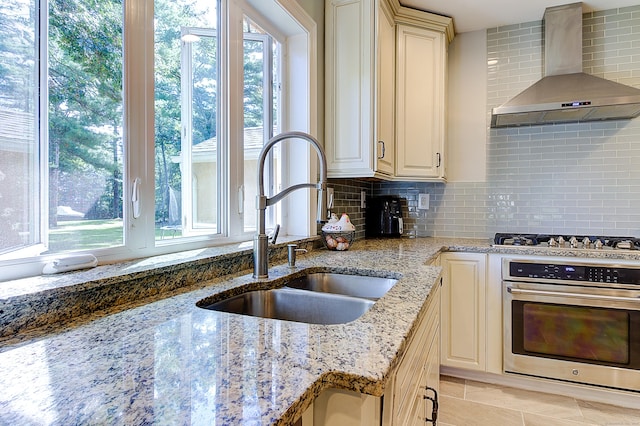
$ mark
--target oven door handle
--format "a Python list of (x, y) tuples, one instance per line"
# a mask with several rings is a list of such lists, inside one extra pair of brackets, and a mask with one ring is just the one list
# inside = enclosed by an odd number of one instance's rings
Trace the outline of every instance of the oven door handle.
[(532, 295), (549, 296), (560, 297), (579, 298), (593, 300), (601, 300), (625, 302), (640, 302), (640, 297), (630, 297), (612, 296), (602, 295), (584, 294), (564, 292), (520, 289), (519, 288), (507, 287), (508, 292), (514, 295)]

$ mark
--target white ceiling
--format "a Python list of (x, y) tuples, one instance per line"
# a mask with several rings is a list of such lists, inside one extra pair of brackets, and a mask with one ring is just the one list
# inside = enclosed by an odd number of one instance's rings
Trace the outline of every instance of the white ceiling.
[[(440, 0), (399, 0), (402, 5), (432, 12), (452, 17), (456, 33), (460, 33), (473, 31), (505, 25), (541, 20), (546, 7), (572, 3), (572, 1), (552, 0), (451, 0), (444, 1)], [(640, 4), (640, 0), (589, 0), (583, 2), (583, 12), (605, 10), (636, 5)]]

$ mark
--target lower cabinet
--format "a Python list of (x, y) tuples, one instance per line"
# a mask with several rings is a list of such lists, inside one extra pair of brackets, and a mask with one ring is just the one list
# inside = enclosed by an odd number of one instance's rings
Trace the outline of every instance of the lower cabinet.
[(421, 320), (405, 354), (390, 382), (383, 397), (375, 397), (345, 390), (331, 389), (324, 391), (314, 402), (298, 423), (302, 426), (326, 426), (330, 425), (351, 426), (365, 426), (377, 425), (386, 426), (429, 425), (437, 416), (437, 397), (439, 389), (439, 368), (440, 356), (439, 351), (440, 285), (433, 289), (426, 309), (426, 313)]
[(433, 294), (428, 306), (426, 315), (422, 319), (417, 332), (414, 336), (406, 353), (394, 377), (391, 413), (390, 425), (424, 425), (427, 418), (435, 407), (427, 397), (433, 397), (439, 391), (439, 342), (440, 288), (436, 288)]
[(450, 252), (441, 254), (441, 263), (443, 270), (443, 279), (441, 301), (441, 365), (471, 370), (486, 371), (486, 268), (487, 254)]

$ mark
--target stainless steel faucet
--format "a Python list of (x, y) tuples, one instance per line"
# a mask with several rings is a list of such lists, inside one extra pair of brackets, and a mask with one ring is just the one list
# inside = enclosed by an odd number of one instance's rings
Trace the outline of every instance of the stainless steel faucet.
[[(310, 187), (316, 187), (318, 195), (317, 222), (324, 223), (327, 210), (326, 195), (327, 178), (326, 169), (326, 158), (323, 149), (314, 137), (304, 132), (293, 131), (279, 134), (271, 138), (263, 147), (258, 158), (258, 193), (256, 201), (257, 215), (257, 231), (254, 241), (254, 278), (268, 278), (268, 237), (265, 233), (266, 211), (267, 206), (273, 205), (295, 190)], [(311, 144), (316, 149), (320, 164), (320, 181), (316, 184), (309, 183), (292, 185), (269, 199), (264, 194), (264, 167), (266, 158), (269, 151), (274, 145), (285, 139), (302, 139)]]

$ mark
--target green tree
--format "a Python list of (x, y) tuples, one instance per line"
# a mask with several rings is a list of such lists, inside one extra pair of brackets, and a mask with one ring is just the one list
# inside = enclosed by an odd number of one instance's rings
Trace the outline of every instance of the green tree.
[(155, 45), (154, 49), (155, 61), (155, 165), (156, 169), (155, 178), (155, 208), (156, 222), (168, 223), (170, 203), (170, 188), (179, 189), (181, 185), (181, 176), (178, 164), (172, 163), (171, 158), (180, 153), (181, 137), (181, 67), (180, 60), (181, 38), (181, 27), (189, 26), (193, 10), (193, 5), (169, 0), (155, 0)]
[(102, 175), (108, 183), (106, 192), (110, 201), (108, 211), (98, 215), (113, 218), (121, 217), (122, 169), (122, 62), (123, 9), (121, 0), (50, 0), (49, 5), (49, 102), (50, 225), (56, 225), (56, 207), (60, 204), (59, 196), (64, 193), (77, 194), (77, 188), (67, 188), (61, 177), (65, 174), (85, 173)]
[(2, 2), (0, 6), (0, 106), (25, 112), (33, 112), (36, 106), (34, 104), (37, 85), (34, 62), (33, 58), (36, 54), (36, 43), (35, 30), (32, 24), (35, 12), (35, 5), (33, 1), (24, 0), (20, 1)]
[(264, 78), (263, 67), (264, 62), (263, 41), (245, 40), (243, 44), (244, 48), (244, 123), (245, 128), (252, 127), (260, 127), (264, 125), (264, 118), (263, 107), (264, 93), (263, 82)]
[(193, 143), (194, 145), (217, 136), (217, 103), (218, 99), (217, 92), (218, 72), (217, 37), (201, 37), (200, 40), (192, 45), (193, 67), (192, 77), (193, 81), (192, 94), (192, 123)]
[[(37, 102), (38, 76), (37, 62), (33, 59), (37, 56), (37, 41), (35, 27), (33, 23), (36, 11), (34, 0), (16, 0), (0, 2), (0, 118), (3, 138), (0, 142), (0, 252), (23, 244), (25, 238), (20, 234), (28, 231), (28, 224), (33, 222), (28, 210), (33, 201), (32, 184), (29, 180), (33, 169), (28, 169), (23, 165), (28, 163), (28, 153), (33, 151), (37, 143), (34, 126), (34, 119), (38, 106)], [(7, 131), (7, 124), (11, 130)]]

